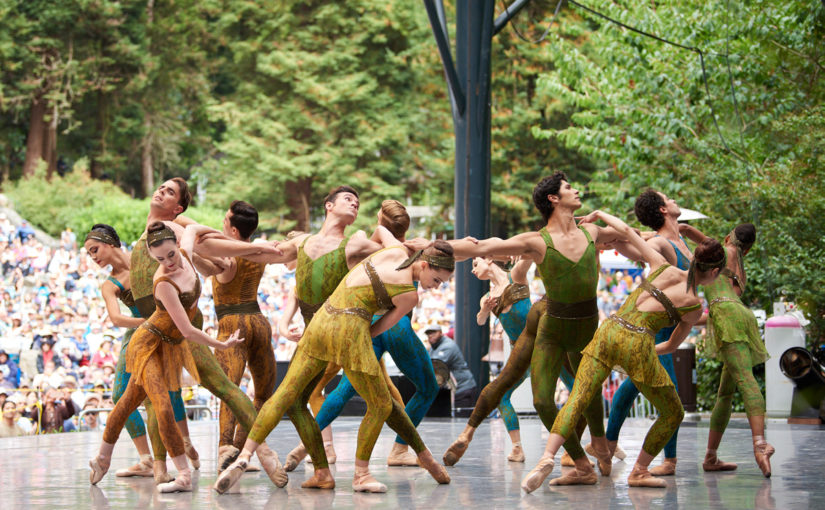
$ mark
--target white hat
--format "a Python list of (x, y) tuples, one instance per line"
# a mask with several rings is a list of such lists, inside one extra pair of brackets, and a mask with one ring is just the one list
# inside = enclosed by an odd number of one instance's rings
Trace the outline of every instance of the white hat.
[(433, 323), (426, 326), (423, 331), (427, 333), (434, 331), (443, 332), (442, 328), (439, 324), (435, 323)]

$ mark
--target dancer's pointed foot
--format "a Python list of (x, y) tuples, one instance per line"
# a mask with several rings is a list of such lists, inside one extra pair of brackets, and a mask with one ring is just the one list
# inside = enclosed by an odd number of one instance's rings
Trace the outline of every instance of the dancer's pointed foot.
[(239, 458), (220, 474), (213, 487), (218, 493), (223, 494), (236, 484), (246, 469), (248, 464), (247, 460)]
[(173, 481), (176, 478), (169, 473), (168, 473), (166, 461), (162, 460), (155, 459), (153, 463), (153, 471), (154, 481), (156, 485)]
[[(272, 450), (263, 442), (256, 451), (259, 461), (270, 479), (277, 487), (282, 488), (286, 486), (288, 482), (288, 476), (280, 462), (277, 453)], [(247, 471), (250, 469), (247, 465)]]
[[(620, 460), (624, 460), (627, 455), (625, 451), (617, 444), (617, 442), (608, 441), (608, 448), (612, 451), (611, 455), (616, 458)], [(592, 444), (593, 443), (588, 443), (584, 449), (587, 454), (594, 457), (597, 457), (597, 455)]]
[(192, 444), (190, 437), (184, 437), (183, 439), (185, 452), (186, 456), (189, 460), (194, 470), (198, 470), (200, 466), (199, 456), (197, 451)]
[(146, 454), (145, 456), (141, 456), (141, 460), (132, 466), (116, 471), (115, 475), (118, 477), (153, 477), (153, 463), (150, 455)]
[(191, 474), (188, 469), (177, 473), (177, 477), (173, 481), (157, 485), (157, 491), (161, 493), (188, 492), (192, 492)]
[(466, 451), (471, 440), (462, 433), (450, 446), (443, 456), (444, 465), (449, 466), (453, 466), (459, 461)]
[(335, 481), (328, 469), (316, 471), (312, 477), (301, 484), (301, 488), (322, 489), (335, 489)]
[(636, 463), (632, 471), (628, 477), (628, 485), (632, 487), (663, 488), (667, 487), (667, 483), (663, 480), (655, 477), (649, 472), (647, 468)]
[(231, 465), (237, 458), (240, 453), (239, 449), (232, 445), (223, 445), (219, 446), (217, 462), (219, 474)]
[(602, 476), (610, 476), (612, 469), (612, 459), (613, 455), (608, 451), (600, 451), (594, 447), (596, 446), (592, 447), (593, 455), (597, 458), (599, 471)]
[(420, 466), (427, 470), (434, 479), (440, 484), (450, 484), (451, 479), (444, 466), (438, 463), (427, 448), (418, 454), (418, 459)]
[(297, 467), (303, 460), (307, 455), (307, 448), (301, 443), (289, 453), (286, 458), (284, 467), (285, 471), (290, 472), (296, 469)]
[(775, 448), (762, 438), (754, 441), (754, 454), (757, 464), (765, 477), (770, 479), (771, 475), (771, 469), (770, 458), (775, 452)]
[(568, 485), (596, 485), (598, 478), (594, 470), (591, 468), (586, 471), (581, 471), (577, 468), (567, 472), (558, 478), (552, 479), (549, 483), (549, 485), (559, 485), (563, 486)]
[(387, 460), (387, 465), (394, 467), (403, 467), (418, 466), (418, 458), (414, 453), (410, 451), (408, 445), (394, 442), (390, 453)]
[(654, 476), (671, 476), (675, 475), (677, 460), (677, 458), (665, 458), (662, 464), (650, 469), (649, 472)]
[(627, 454), (617, 443), (613, 449), (613, 456), (622, 461), (627, 457)]
[(521, 486), (524, 491), (530, 493), (539, 488), (552, 471), (554, 467), (554, 458), (547, 456), (543, 456), (539, 461), (535, 468), (528, 473), (527, 477), (523, 479)]
[(324, 442), (325, 456), (326, 454), (328, 464), (331, 465), (335, 464), (337, 460), (337, 457), (332, 441)]
[(518, 443), (514, 443), (511, 451), (507, 458), (511, 462), (521, 462), (521, 463), (525, 462), (525, 457), (523, 449), (520, 442)]
[[(575, 462), (569, 454), (565, 450), (561, 457), (560, 465), (564, 467), (576, 467)], [(595, 467), (595, 462), (590, 460), (591, 467)], [(594, 453), (590, 455), (595, 455)], [(591, 449), (592, 451), (592, 446)]]
[(89, 461), (89, 465), (91, 469), (89, 478), (92, 485), (96, 485), (101, 480), (108, 470), (112, 458), (99, 455)]
[(707, 472), (720, 471), (731, 471), (736, 470), (738, 466), (736, 463), (728, 462), (724, 462), (718, 459), (715, 452), (713, 453), (708, 452), (702, 464), (703, 470)]
[(352, 485), (353, 491), (358, 492), (380, 493), (384, 493), (387, 491), (387, 487), (382, 483), (378, 482), (370, 473), (368, 467), (364, 467), (362, 468), (356, 467)]

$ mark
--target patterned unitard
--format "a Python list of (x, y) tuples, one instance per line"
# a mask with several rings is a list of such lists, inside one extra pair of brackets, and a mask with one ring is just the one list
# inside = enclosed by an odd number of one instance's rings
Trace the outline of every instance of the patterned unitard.
[[(606, 431), (606, 438), (610, 441), (617, 441), (622, 426), (631, 409), (639, 391), (630, 379), (625, 379), (614, 394)], [(669, 353), (658, 357), (678, 391), (678, 387), (673, 360), (673, 355)], [(678, 428), (664, 448), (664, 454), (666, 458), (677, 458), (677, 448)], [(688, 270), (691, 261), (686, 257), (682, 253), (672, 241), (668, 240), (673, 247), (677, 258), (677, 267), (682, 270)], [(668, 341), (675, 327), (668, 326), (659, 330), (655, 337), (655, 344)]]
[(737, 387), (741, 392), (748, 417), (764, 416), (766, 409), (765, 401), (757, 382), (753, 376), (752, 367), (766, 361), (769, 357), (762, 341), (754, 315), (742, 302), (732, 286), (740, 281), (727, 267), (712, 284), (704, 286), (705, 296), (710, 305), (708, 334), (705, 341), (705, 348), (709, 356), (715, 357), (724, 363), (716, 402), (711, 417), (710, 428), (723, 434), (730, 419), (733, 395)]
[[(276, 379), (276, 364), (271, 341), (272, 334), (269, 322), (261, 313), (257, 300), (258, 286), (267, 264), (252, 262), (240, 257), (235, 258), (236, 271), (232, 280), (223, 284), (213, 276), (213, 295), (218, 323), (218, 340), (225, 342), (235, 330), (240, 330), (239, 336), (245, 340), (240, 344), (224, 350), (216, 350), (215, 355), (219, 363), (231, 382), (236, 385), (240, 384), (247, 362), (252, 376), (255, 392), (254, 404), (257, 411), (273, 393)], [(242, 448), (247, 436), (247, 430), (238, 426), (226, 403), (221, 403), (220, 416), (220, 445), (234, 445), (238, 450)]]
[[(670, 266), (666, 264), (661, 266), (629, 296), (618, 312), (602, 323), (593, 339), (582, 353), (584, 357), (577, 373), (573, 390), (568, 401), (562, 409), (551, 431), (567, 438), (575, 434), (574, 427), (579, 416), (590, 402), (601, 394), (602, 384), (615, 365), (621, 367), (644, 395), (658, 410), (659, 416), (647, 434), (642, 449), (653, 457), (657, 455), (675, 432), (682, 420), (684, 412), (673, 382), (656, 355), (654, 337), (656, 331), (681, 319), (684, 314), (699, 308), (700, 304), (679, 308), (674, 307), (666, 295), (653, 285), (655, 278)], [(665, 311), (648, 312), (639, 310), (636, 305), (638, 298), (643, 292), (647, 292), (663, 305)]]
[[(373, 349), (369, 332), (372, 317), (378, 310), (392, 308), (391, 297), (416, 290), (412, 284), (384, 284), (379, 278), (369, 257), (351, 271), (366, 271), (372, 284), (348, 287), (344, 278), (307, 327), (283, 382), (262, 409), (249, 438), (259, 442), (265, 439), (288, 410), (294, 421), (296, 413), (312, 420), (314, 438), (303, 443), (309, 448), (312, 444), (321, 444), (320, 429), (317, 424), (309, 415), (306, 405), (311, 390), (330, 363), (343, 367), (348, 379), (367, 403), (367, 411), (359, 429), (356, 459), (368, 461), (384, 422), (404, 438), (417, 454), (426, 448), (412, 423), (399, 403), (392, 398)], [(325, 463), (321, 465), (316, 464), (316, 469), (327, 467)]]
[[(106, 443), (115, 443), (128, 418), (147, 397), (151, 403), (157, 419), (159, 434), (166, 449), (175, 457), (184, 454), (184, 441), (176, 424), (169, 391), (180, 391), (180, 379), (183, 366), (197, 381), (198, 371), (191, 354), (184, 343), (183, 336), (160, 301), (156, 301), (156, 310), (132, 335), (126, 356), (126, 372), (131, 374), (126, 389), (108, 418), (103, 438)], [(197, 278), (194, 290), (183, 292), (170, 278), (162, 277), (155, 280), (154, 287), (165, 281), (174, 287), (190, 321), (198, 314), (197, 302), (200, 295), (200, 282)], [(181, 249), (181, 256), (191, 265), (186, 253)]]
[[(229, 380), (215, 357), (207, 346), (193, 342), (185, 342), (197, 367), (197, 371), (200, 377), (200, 384), (223, 402), (227, 404), (242, 427), (249, 431), (255, 419), (256, 412), (252, 403), (238, 387)], [(144, 234), (137, 242), (132, 252), (130, 264), (130, 281), (135, 302), (142, 318), (149, 318), (155, 310), (153, 295), (153, 277), (159, 265), (149, 253)], [(147, 415), (151, 441), (155, 458), (161, 460), (166, 459), (166, 453), (158, 434), (153, 434), (152, 430), (157, 427), (153, 418), (155, 414), (151, 407), (147, 407)], [(192, 324), (200, 330), (203, 318), (199, 310), (191, 319)]]

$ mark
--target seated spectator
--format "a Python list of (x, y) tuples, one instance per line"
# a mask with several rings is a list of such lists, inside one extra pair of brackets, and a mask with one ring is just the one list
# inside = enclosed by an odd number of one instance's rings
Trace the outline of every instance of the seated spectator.
[(0, 349), (0, 373), (2, 373), (7, 381), (13, 385), (12, 388), (18, 388), (20, 381), (20, 371), (16, 363), (10, 359), (5, 350)]
[(78, 409), (71, 399), (72, 398), (65, 399), (59, 390), (54, 388), (50, 388), (46, 391), (42, 406), (42, 413), (39, 417), (40, 431), (41, 434), (58, 432), (64, 431), (65, 422), (77, 413)]
[[(102, 428), (98, 418), (98, 411), (89, 411), (84, 413), (80, 421), (78, 428), (81, 431), (97, 431), (102, 430)], [(97, 408), (97, 404), (93, 402), (90, 402), (83, 406), (84, 411)]]
[[(52, 335), (50, 331), (42, 331), (40, 337), (40, 345), (39, 343), (40, 352), (37, 357), (36, 365), (38, 373), (43, 373), (45, 369), (47, 362), (52, 362), (55, 353), (52, 349), (53, 343)], [(46, 335), (43, 333), (49, 333)]]
[(11, 390), (15, 388), (15, 386), (13, 382), (6, 379), (3, 371), (0, 371), (0, 390)]
[(10, 400), (5, 400), (0, 408), (2, 411), (2, 417), (0, 420), (0, 438), (14, 437), (21, 436), (26, 434), (25, 430), (17, 423), (18, 419), (18, 414), (17, 407), (14, 401)]
[(101, 368), (106, 364), (110, 364), (113, 366), (117, 363), (117, 358), (112, 351), (112, 347), (113, 343), (111, 337), (107, 336), (101, 343), (98, 351), (93, 356), (91, 360), (91, 365)]
[(457, 344), (451, 339), (443, 335), (441, 325), (429, 325), (424, 330), (431, 348), (430, 353), (431, 359), (437, 359), (442, 361), (446, 364), (456, 381), (456, 387), (454, 399), (455, 408), (471, 408), (475, 405), (478, 394), (476, 382)]

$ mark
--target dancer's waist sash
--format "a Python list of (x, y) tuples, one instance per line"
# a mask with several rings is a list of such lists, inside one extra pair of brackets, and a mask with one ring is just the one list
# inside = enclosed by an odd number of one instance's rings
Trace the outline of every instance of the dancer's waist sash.
[(215, 306), (215, 312), (218, 319), (219, 320), (226, 316), (231, 315), (254, 314), (260, 314), (261, 312), (259, 304), (257, 301), (251, 301), (249, 302), (245, 302), (234, 304), (223, 304)]
[(596, 297), (583, 301), (572, 303), (565, 303), (553, 300), (545, 296), (546, 309), (545, 314), (553, 318), (566, 319), (589, 319), (598, 316), (598, 309)]

